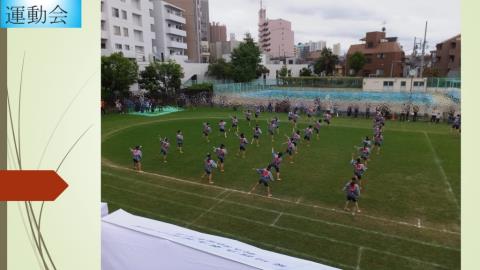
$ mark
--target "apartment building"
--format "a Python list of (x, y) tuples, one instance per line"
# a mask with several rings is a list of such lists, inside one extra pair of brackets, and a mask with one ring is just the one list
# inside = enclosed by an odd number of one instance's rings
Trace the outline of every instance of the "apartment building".
[(277, 19), (271, 20), (267, 18), (266, 13), (266, 8), (261, 7), (259, 11), (259, 18), (258, 31), (259, 35), (258, 39), (261, 50), (265, 53), (272, 59), (284, 59), (294, 57), (294, 33), (291, 27), (291, 22), (283, 19)]
[(341, 55), (341, 47), (340, 43), (335, 43), (337, 44), (333, 44), (332, 51), (333, 54), (339, 56)]
[(154, 22), (153, 13), (153, 3), (148, 0), (103, 0), (101, 3), (101, 51), (102, 55), (109, 55), (116, 52), (122, 52), (125, 57), (136, 60), (141, 66), (146, 64), (155, 59), (156, 52), (156, 48), (153, 43), (155, 36), (153, 29)]
[(152, 30), (155, 34), (155, 39), (153, 43), (157, 50), (156, 56), (161, 61), (165, 61), (171, 59), (175, 60), (178, 62), (184, 62), (187, 58), (187, 51), (188, 47), (186, 42), (187, 34), (185, 28), (186, 20), (184, 16), (184, 9), (181, 8), (162, 0), (152, 0), (153, 4), (153, 15), (155, 23), (152, 27)]
[[(347, 53), (347, 59), (356, 52), (360, 52), (364, 54), (367, 61), (363, 68), (358, 75), (366, 77), (376, 76), (377, 77), (403, 77), (404, 73), (405, 54), (396, 37), (386, 37), (386, 31), (376, 31), (374, 32), (368, 32), (365, 37), (360, 40), (364, 43), (351, 45)], [(347, 62), (347, 71), (351, 74), (353, 72), (348, 65), (348, 60)]]
[(432, 52), (432, 68), (439, 70), (439, 76), (444, 77), (460, 77), (461, 73), (461, 35), (459, 34), (440, 43), (436, 44), (436, 50)]
[[(184, 16), (186, 20), (185, 26), (185, 30), (187, 34), (186, 40), (187, 44), (187, 50), (188, 60), (191, 62), (209, 62), (208, 31), (204, 29), (206, 28), (201, 26), (208, 20), (208, 0), (168, 0), (168, 2), (184, 10)], [(209, 26), (209, 21), (206, 25)]]
[(226, 42), (227, 40), (227, 30), (225, 25), (221, 25), (220, 23), (216, 22), (211, 22), (209, 28), (210, 26), (210, 43), (222, 42)]

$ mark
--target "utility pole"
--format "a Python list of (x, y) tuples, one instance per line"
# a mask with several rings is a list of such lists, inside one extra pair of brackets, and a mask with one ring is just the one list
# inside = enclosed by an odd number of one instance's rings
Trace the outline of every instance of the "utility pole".
[(427, 27), (428, 21), (426, 21), (425, 25), (425, 29), (423, 42), (422, 47), (421, 63), (420, 70), (420, 78), (422, 78), (423, 77), (424, 65), (425, 50), (426, 42)]

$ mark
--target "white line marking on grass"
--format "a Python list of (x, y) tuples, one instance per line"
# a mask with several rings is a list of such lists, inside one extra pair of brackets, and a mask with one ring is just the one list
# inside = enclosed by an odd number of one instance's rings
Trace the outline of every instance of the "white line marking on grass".
[(297, 204), (299, 204), (303, 198), (304, 197), (300, 197), (294, 202)]
[[(268, 197), (263, 195), (251, 193), (244, 191), (228, 188), (212, 185), (201, 183), (169, 176), (154, 173), (146, 172), (142, 172), (141, 174), (149, 175), (154, 177), (158, 177), (162, 178), (167, 181), (172, 181), (184, 183), (192, 185), (200, 186), (208, 188), (215, 189), (225, 190), (240, 194), (261, 197), (270, 200), (275, 200), (287, 203), (296, 203), (290, 200), (274, 197)], [(356, 214), (359, 216), (376, 220), (387, 223), (402, 225), (407, 226), (414, 228), (435, 231), (449, 234), (460, 235), (460, 232), (424, 226), (422, 228), (418, 228), (417, 224), (374, 216), (369, 215), (363, 214)], [(310, 204), (302, 203), (298, 203), (298, 205), (320, 209), (337, 213), (343, 215), (350, 215), (350, 214), (338, 209), (331, 208)], [(116, 165), (103, 159), (102, 162), (103, 165), (108, 167), (126, 171), (137, 172), (132, 169)]]
[(418, 220), (417, 224), (418, 228), (419, 228), (423, 227), (421, 225), (421, 221), (418, 217), (417, 222)]
[(457, 207), (458, 210), (460, 210), (460, 206), (458, 201), (452, 189), (451, 185), (445, 172), (441, 164), (441, 162), (431, 141), (429, 137), (427, 132), (423, 132), (428, 143), (430, 149), (434, 157), (435, 164), (436, 164), (444, 181), (446, 184), (448, 192), (447, 193), (451, 198)]
[[(332, 226), (336, 226), (358, 231), (360, 232), (373, 234), (381, 236), (419, 244), (433, 247), (445, 249), (449, 250), (460, 251), (460, 249), (454, 248), (449, 246), (439, 245), (434, 243), (417, 240), (409, 238), (405, 238), (400, 236), (388, 234), (376, 231), (364, 229), (359, 227), (344, 224), (305, 216), (289, 213), (281, 212), (276, 210), (264, 208), (247, 204), (226, 200), (223, 201), (223, 202), (240, 206), (272, 213), (278, 214), (282, 213), (282, 215), (289, 216), (310, 221), (315, 222), (326, 224)], [(118, 176), (109, 173), (103, 172), (103, 174), (114, 176), (118, 178), (136, 183), (153, 186), (159, 188), (170, 191), (175, 192), (206, 199), (215, 200), (219, 200), (219, 199), (182, 190), (163, 186), (159, 184), (140, 181), (131, 179), (126, 177)], [(122, 190), (123, 189), (112, 186), (113, 188)]]
[[(310, 237), (325, 240), (331, 242), (349, 246), (354, 247), (360, 248), (361, 247), (366, 250), (370, 250), (378, 253), (413, 261), (433, 266), (444, 269), (448, 269), (447, 267), (431, 262), (424, 261), (419, 259), (393, 253), (386, 251), (379, 250), (372, 248), (364, 247), (348, 242), (334, 239), (329, 237), (321, 236), (306, 232), (299, 231), (294, 229), (287, 228), (275, 225), (272, 227), (282, 230), (291, 232)], [(175, 204), (189, 208), (198, 209), (200, 208), (198, 207), (181, 203), (166, 199), (154, 197), (149, 195), (143, 194), (129, 190), (116, 187), (108, 185), (112, 188), (131, 193), (137, 195), (152, 198), (150, 199), (167, 202)], [(268, 226), (269, 224), (263, 222), (232, 215), (222, 213), (211, 210), (209, 213), (213, 213), (221, 216), (228, 217), (256, 224), (263, 226)], [(138, 210), (141, 212), (147, 212), (154, 215), (160, 215), (143, 209), (136, 208), (129, 206), (125, 207)], [(190, 222), (189, 225), (198, 226)], [(112, 202), (114, 204), (119, 205), (118, 203)], [(240, 238), (235, 236), (232, 238)], [(184, 220), (180, 222), (185, 223)], [(172, 220), (176, 220), (171, 218), (170, 218)]]
[(357, 264), (356, 268), (354, 269), (359, 270), (360, 270), (360, 267), (361, 259), (363, 251), (363, 247), (359, 247), (358, 251)]
[[(205, 215), (211, 212), (214, 208), (222, 203), (230, 194), (225, 195), (223, 198), (219, 200), (209, 208), (192, 221), (186, 226), (188, 228), (203, 217)], [(221, 194), (226, 193), (229, 191), (226, 191)], [(221, 196), (217, 196), (216, 198), (220, 197)]]
[(280, 212), (276, 218), (270, 225), (271, 226), (275, 226), (275, 225), (283, 214), (283, 212)]

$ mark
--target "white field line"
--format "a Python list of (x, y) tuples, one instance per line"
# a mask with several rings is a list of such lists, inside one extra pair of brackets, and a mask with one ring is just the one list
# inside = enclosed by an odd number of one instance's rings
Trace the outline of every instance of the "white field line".
[[(291, 213), (287, 213), (271, 209), (264, 208), (232, 201), (224, 200), (223, 202), (249, 208), (263, 211), (277, 214), (281, 214), (285, 216), (289, 216), (310, 221), (315, 222), (326, 224), (332, 226), (336, 226), (361, 232), (366, 233), (377, 235), (384, 237), (391, 238), (423, 245), (450, 250), (459, 251), (461, 250), (456, 248), (451, 247), (409, 238), (405, 238), (400, 236), (388, 234), (376, 231), (364, 229), (357, 227), (339, 223), (324, 220), (316, 218), (312, 218), (304, 216)], [(176, 192), (205, 199), (218, 200), (209, 196), (201, 195), (199, 194), (181, 190), (163, 186), (159, 184), (155, 183), (149, 183), (137, 180), (133, 180), (129, 178), (116, 175), (104, 172), (104, 174), (117, 177), (119, 179), (152, 186), (169, 191)]]
[(280, 212), (276, 218), (270, 225), (271, 226), (275, 226), (275, 225), (283, 214), (283, 212)]
[(418, 218), (417, 220), (418, 220), (417, 224), (419, 228), (423, 227), (421, 225), (421, 219)]
[[(314, 259), (321, 262), (333, 265), (337, 265), (345, 268), (354, 269), (354, 267), (336, 262), (326, 259), (317, 257), (307, 254), (289, 249), (254, 240), (240, 236), (203, 226), (199, 225), (192, 225), (195, 227), (214, 232), (224, 235), (228, 236), (233, 239), (237, 239), (246, 242), (255, 243), (259, 245), (267, 246), (274, 249), (280, 250), (294, 254), (298, 256), (302, 256), (306, 258)], [(113, 201), (111, 201), (112, 204), (117, 205), (126, 209), (131, 209), (136, 211), (141, 212), (164, 219), (165, 220), (169, 220), (175, 222), (179, 224), (187, 224), (188, 222), (170, 217), (143, 209), (141, 209), (124, 204)]]
[[(372, 248), (363, 247), (352, 243), (334, 239), (329, 237), (321, 236), (292, 229), (274, 225), (274, 227), (278, 229), (295, 233), (314, 238), (325, 240), (331, 242), (349, 246), (354, 247), (360, 248), (361, 247), (366, 250), (370, 250), (378, 253), (400, 258), (434, 266), (439, 268), (448, 269), (447, 267), (435, 263), (424, 261), (419, 259), (401, 255), (393, 253), (387, 251), (383, 251)], [(121, 188), (116, 187), (109, 185), (105, 185), (112, 188), (144, 197), (147, 197), (154, 200), (167, 202), (173, 204), (189, 208), (198, 209), (204, 209), (202, 208), (166, 199), (156, 197)], [(208, 212), (223, 216), (233, 218), (247, 222), (257, 224), (263, 226), (269, 226), (269, 224), (263, 222), (250, 219), (233, 215), (226, 214), (222, 212), (217, 212), (212, 210)], [(146, 212), (145, 210), (139, 209), (142, 212)], [(127, 206), (128, 209), (133, 207)], [(183, 220), (182, 223), (186, 223)], [(118, 203), (112, 202), (114, 204)]]
[(358, 251), (357, 264), (356, 268), (354, 269), (359, 270), (360, 270), (360, 267), (361, 259), (363, 251), (363, 247), (359, 247)]
[(304, 197), (300, 197), (294, 202), (297, 204), (299, 204), (303, 198)]
[[(291, 203), (295, 204), (295, 201), (274, 197), (267, 197), (263, 195), (253, 193), (249, 194), (248, 192), (239, 190), (201, 183), (159, 174), (147, 172), (140, 173), (143, 174), (162, 178), (167, 181), (170, 181), (186, 183), (192, 185), (200, 186), (208, 188), (215, 189), (225, 190), (245, 195), (250, 195), (264, 198), (270, 200), (274, 200), (283, 202), (287, 203)], [(418, 229), (417, 224), (374, 216), (361, 213), (355, 216), (359, 216), (387, 223), (402, 225), (407, 226)], [(312, 204), (303, 203), (299, 202), (298, 205), (314, 208), (337, 213), (343, 215), (350, 215), (344, 211), (338, 209), (325, 207)], [(424, 226), (420, 229), (427, 230), (449, 234), (460, 235), (460, 232), (443, 229), (439, 229), (431, 227)], [(112, 164), (111, 162), (102, 162), (104, 166), (126, 171), (135, 172), (133, 169), (127, 168)]]
[[(214, 204), (212, 206), (202, 213), (196, 218), (192, 221), (185, 227), (189, 228), (192, 225), (194, 224), (204, 216), (212, 211), (215, 207), (219, 205), (229, 196), (228, 191), (226, 191), (224, 192), (228, 194), (227, 195), (220, 199)], [(216, 198), (220, 197), (221, 196), (217, 196)]]
[(430, 149), (434, 157), (435, 164), (436, 164), (445, 183), (447, 187), (447, 193), (451, 198), (455, 204), (458, 210), (460, 210), (460, 206), (458, 201), (452, 189), (451, 185), (445, 172), (441, 164), (441, 162), (436, 152), (428, 135), (428, 133), (424, 132), (423, 132), (428, 143)]

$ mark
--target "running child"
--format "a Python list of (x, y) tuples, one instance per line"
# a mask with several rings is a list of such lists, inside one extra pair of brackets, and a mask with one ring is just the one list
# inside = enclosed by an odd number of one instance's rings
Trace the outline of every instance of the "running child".
[(352, 154), (352, 158), (351, 162), (350, 162), (353, 167), (353, 172), (355, 179), (361, 183), (361, 180), (364, 173), (365, 173), (367, 169), (366, 165), (362, 163), (360, 158), (354, 159), (354, 154)]
[(167, 163), (167, 158), (168, 152), (170, 145), (168, 138), (165, 137), (164, 139), (160, 138), (161, 148), (161, 154), (163, 155), (163, 159), (164, 163)]
[(258, 118), (259, 118), (260, 114), (261, 111), (259, 106), (258, 105), (255, 109), (255, 113), (254, 114), (256, 122), (257, 122)]
[(374, 136), (374, 147), (372, 149), (376, 148), (376, 152), (378, 156), (380, 153), (381, 147), (383, 143), (383, 137), (382, 133), (379, 133)]
[(210, 132), (211, 134), (211, 128), (209, 123), (207, 122), (205, 123), (203, 123), (203, 135), (205, 136), (206, 140), (209, 143), (210, 142), (209, 137)]
[(293, 130), (295, 130), (297, 128), (297, 124), (299, 117), (298, 113), (296, 111), (292, 114), (292, 118)]
[(296, 144), (293, 139), (294, 138), (289, 138), (287, 135), (287, 139), (288, 139), (286, 143), (282, 143), (287, 145), (286, 153), (289, 155), (290, 164), (292, 164), (294, 163), (293, 158), (293, 156), (296, 151)]
[(316, 134), (317, 140), (319, 139), (319, 134), (321, 126), (321, 124), (322, 120), (320, 119), (319, 119), (315, 121), (315, 125), (314, 130)]
[(212, 159), (210, 154), (207, 154), (207, 156), (205, 160), (204, 161), (204, 173), (201, 178), (203, 180), (206, 175), (208, 178), (209, 184), (214, 184), (214, 182), (212, 180), (213, 169), (217, 168), (217, 166), (216, 162)]
[(269, 123), (267, 120), (268, 124), (268, 133), (269, 133), (271, 137), (271, 141), (274, 142), (274, 137), (276, 128), (275, 119), (271, 119)]
[(246, 152), (246, 147), (248, 144), (249, 143), (244, 134), (245, 133), (241, 133), (239, 137), (240, 143), (239, 150), (237, 154), (237, 156), (239, 156), (241, 152), (242, 155), (242, 158), (245, 158)]
[(344, 186), (343, 191), (345, 192), (346, 196), (346, 203), (344, 209), (346, 211), (351, 211), (348, 207), (350, 202), (351, 202), (355, 205), (354, 206), (352, 210), (352, 215), (355, 215), (356, 212), (361, 213), (360, 209), (358, 205), (358, 201), (360, 196), (360, 188), (358, 184), (356, 182), (354, 177), (352, 177), (350, 181)]
[(461, 131), (461, 118), (460, 114), (456, 114), (458, 115), (454, 118), (452, 126), (452, 132), (456, 130), (459, 134)]
[(359, 154), (361, 158), (365, 163), (366, 166), (369, 159), (370, 153), (370, 148), (365, 146), (358, 148), (359, 152)]
[(280, 121), (279, 119), (276, 115), (274, 118), (275, 127), (276, 127), (277, 134), (279, 134), (280, 130), (279, 131)]
[(182, 155), (183, 153), (183, 148), (184, 138), (183, 134), (181, 130), (178, 130), (176, 136), (177, 148)]
[(307, 146), (310, 147), (310, 144), (311, 138), (313, 134), (313, 129), (312, 125), (309, 125), (309, 127), (305, 128), (304, 133), (304, 139), (307, 143)]
[(323, 119), (326, 124), (327, 122), (328, 127), (330, 125), (332, 116), (329, 111), (325, 112), (323, 116), (325, 118)]
[(257, 124), (253, 130), (254, 135), (253, 133), (252, 145), (255, 141), (258, 148), (260, 146), (259, 144), (259, 140), (260, 136), (262, 133), (262, 131), (258, 124)]
[(227, 123), (225, 122), (227, 121), (221, 120), (219, 122), (219, 129), (220, 133), (223, 133), (224, 137), (227, 138), (226, 129), (225, 127)]
[(365, 148), (366, 147), (370, 148), (372, 146), (372, 142), (370, 138), (367, 136), (366, 136), (364, 140), (363, 138), (362, 144)]
[(217, 156), (218, 160), (218, 162), (220, 169), (221, 172), (224, 172), (224, 166), (225, 158), (227, 153), (227, 149), (226, 149), (224, 144), (221, 144), (220, 147), (214, 148), (214, 150)]
[(276, 171), (277, 180), (279, 181), (281, 180), (280, 175), (280, 165), (283, 159), (283, 154), (282, 152), (278, 152), (278, 153), (274, 151), (274, 148), (272, 148), (272, 156), (273, 158), (271, 162), (268, 167), (271, 168), (273, 167)]
[[(294, 143), (296, 144), (294, 145), (298, 145), (301, 139), (301, 135), (300, 130), (297, 130), (297, 131), (293, 133), (291, 138), (292, 138)], [(298, 149), (296, 146), (295, 148), (295, 152), (297, 155), (298, 151)]]
[(231, 116), (232, 122), (231, 130), (232, 128), (236, 134), (238, 133), (239, 129), (238, 127), (239, 121), (236, 116), (233, 116), (232, 118)]
[(274, 181), (274, 179), (271, 172), (270, 173), (270, 168), (266, 167), (268, 168), (258, 169), (254, 169), (259, 175), (260, 173), (260, 179), (250, 191), (249, 194), (255, 191), (256, 187), (260, 184), (262, 184), (266, 187), (267, 191), (267, 195), (268, 197), (272, 197), (271, 190), (269, 186), (270, 181)]
[(247, 121), (249, 125), (250, 128), (251, 125), (251, 120), (252, 112), (249, 110), (248, 109), (245, 113), (245, 116)]
[(137, 146), (132, 149), (133, 148), (130, 148), (131, 154), (132, 152), (133, 166), (134, 170), (139, 171), (137, 172), (142, 172), (142, 167), (141, 163), (142, 155), (141, 146)]

